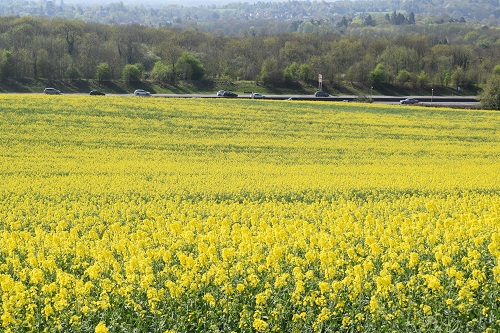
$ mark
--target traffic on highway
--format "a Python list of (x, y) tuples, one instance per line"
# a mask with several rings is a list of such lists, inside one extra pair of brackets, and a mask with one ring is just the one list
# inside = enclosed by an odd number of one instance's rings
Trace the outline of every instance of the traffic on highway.
[[(310, 95), (266, 95), (256, 92), (250, 92), (238, 93), (230, 91), (220, 90), (216, 93), (212, 94), (155, 94), (142, 89), (136, 89), (133, 93), (127, 94), (109, 94), (96, 90), (91, 90), (90, 95), (98, 95), (102, 96), (107, 95), (129, 95), (147, 97), (174, 98), (228, 98), (251, 99), (286, 100), (307, 101), (305, 100), (343, 102), (370, 102), (384, 104), (419, 105), (453, 106), (468, 107), (473, 107), (480, 104), (476, 96), (418, 96), (418, 100), (412, 97), (376, 95), (363, 97), (352, 95), (330, 95), (329, 93), (319, 90)], [(44, 94), (64, 94), (60, 91), (53, 88), (45, 88)]]
[(253, 99), (290, 100), (313, 100), (341, 102), (360, 102), (369, 100), (374, 103), (389, 104), (420, 105), (439, 105), (448, 106), (452, 105), (469, 106), (477, 106), (479, 102), (476, 96), (418, 96), (418, 100), (412, 97), (376, 95), (360, 99), (359, 96), (351, 95), (330, 95), (326, 96), (306, 95), (263, 95), (256, 93), (245, 93), (243, 94), (233, 94), (236, 96), (221, 96), (213, 94), (153, 94), (157, 97), (174, 98), (230, 98)]

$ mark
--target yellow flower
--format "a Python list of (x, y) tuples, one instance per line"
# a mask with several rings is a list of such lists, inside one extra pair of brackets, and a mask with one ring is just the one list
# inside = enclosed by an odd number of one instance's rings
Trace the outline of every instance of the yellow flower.
[(439, 280), (436, 276), (432, 275), (428, 275), (426, 276), (427, 286), (428, 288), (433, 290), (436, 291), (440, 289), (441, 288), (441, 284)]
[(497, 265), (492, 268), (492, 269), (494, 276), (496, 282), (499, 283), (500, 283), (500, 265)]
[(102, 322), (98, 322), (100, 323), (95, 327), (95, 331), (93, 332), (98, 333), (108, 333), (108, 329), (106, 325)]
[(300, 321), (304, 321), (307, 315), (307, 313), (306, 312), (302, 312), (299, 314), (293, 314), (292, 319), (293, 322)]
[(252, 287), (256, 287), (260, 281), (257, 275), (253, 274), (252, 274), (248, 276), (246, 280), (247, 284)]
[(288, 273), (284, 273), (282, 274), (276, 278), (275, 285), (274, 283), (275, 288), (281, 288), (287, 285), (290, 274)]
[(344, 316), (342, 320), (342, 326), (345, 327), (349, 327), (351, 324), (351, 318), (348, 316)]
[(2, 326), (5, 327), (9, 326), (10, 324), (15, 322), (10, 313), (11, 312), (5, 311), (4, 312), (1, 317), (2, 321)]
[(388, 271), (381, 271), (379, 276), (375, 278), (375, 280), (377, 287), (377, 292), (378, 292), (384, 295), (387, 295), (392, 285), (392, 278)]
[(324, 308), (321, 309), (321, 313), (318, 315), (317, 320), (318, 321), (323, 322), (328, 320), (330, 316), (331, 313), (329, 309), (324, 307)]
[(214, 296), (210, 293), (206, 293), (203, 297), (204, 300), (208, 303), (209, 303), (210, 306), (214, 307), (216, 305), (216, 301)]
[(330, 287), (329, 283), (328, 283), (324, 281), (320, 281), (318, 284), (318, 288), (319, 287), (321, 293), (323, 294), (329, 291)]
[(257, 318), (258, 319), (254, 319), (252, 326), (259, 332), (263, 332), (267, 331), (268, 327), (268, 324), (264, 320)]
[(372, 296), (370, 300), (369, 305), (370, 312), (372, 315), (377, 313), (379, 309), (379, 304), (378, 299), (374, 296)]
[(43, 313), (44, 313), (47, 320), (52, 316), (56, 313), (55, 312), (53, 308), (50, 304), (47, 304), (43, 309)]
[(37, 284), (43, 282), (44, 278), (43, 272), (41, 269), (37, 268), (36, 268), (31, 271), (30, 278), (32, 284)]
[(78, 326), (80, 324), (81, 316), (80, 316), (75, 315), (71, 316), (70, 320), (70, 324), (76, 326)]
[(419, 263), (419, 257), (418, 253), (414, 252), (412, 252), (411, 254), (410, 252), (410, 257), (408, 265), (408, 267), (413, 268)]
[(255, 296), (256, 300), (256, 305), (264, 305), (269, 297), (272, 293), (272, 290), (270, 289), (266, 289), (264, 292), (260, 293)]
[(424, 313), (424, 314), (428, 316), (432, 314), (432, 308), (428, 305), (421, 304), (420, 306)]
[(316, 331), (318, 331), (320, 327), (321, 324), (329, 319), (331, 313), (329, 309), (327, 308), (322, 308), (321, 312), (317, 317), (316, 321), (313, 324), (313, 329)]
[(443, 255), (441, 259), (443, 266), (447, 266), (451, 264), (452, 263), (452, 259), (451, 257), (447, 255)]

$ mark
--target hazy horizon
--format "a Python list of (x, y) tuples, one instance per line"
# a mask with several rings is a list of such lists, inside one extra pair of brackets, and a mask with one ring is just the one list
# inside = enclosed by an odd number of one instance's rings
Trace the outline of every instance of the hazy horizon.
[[(246, 2), (250, 4), (260, 2), (254, 0), (250, 1), (240, 0), (148, 0), (140, 2), (132, 0), (85, 0), (87, 1), (79, 0), (69, 0), (65, 3), (84, 4), (93, 4), (91, 5), (101, 4), (105, 5), (106, 4), (117, 3), (122, 2), (123, 4), (130, 5), (158, 6), (171, 5), (197, 6), (204, 5), (224, 5), (230, 3)], [(284, 2), (287, 0), (266, 0), (263, 2)], [(326, 2), (332, 2), (331, 0)]]

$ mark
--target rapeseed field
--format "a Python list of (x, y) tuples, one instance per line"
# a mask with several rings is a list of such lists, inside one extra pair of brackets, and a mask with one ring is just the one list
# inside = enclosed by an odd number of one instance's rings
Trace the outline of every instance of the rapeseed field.
[(0, 95), (0, 332), (457, 332), (496, 332), (500, 330), (500, 113), (489, 111), (323, 102), (75, 96)]

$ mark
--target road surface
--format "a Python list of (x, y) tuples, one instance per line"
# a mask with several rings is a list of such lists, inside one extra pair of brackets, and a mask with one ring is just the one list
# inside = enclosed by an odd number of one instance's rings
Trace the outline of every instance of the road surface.
[[(416, 105), (425, 105), (448, 106), (456, 105), (465, 106), (475, 106), (479, 105), (479, 102), (475, 96), (414, 96), (420, 102)], [(357, 101), (358, 96), (348, 95), (337, 96), (333, 95), (329, 97), (316, 97), (313, 95), (266, 95), (263, 99), (280, 100), (313, 100), (350, 102)], [(250, 94), (242, 94), (237, 97), (218, 97), (214, 94), (154, 94), (151, 96), (170, 98), (227, 98), (250, 99)], [(374, 103), (389, 104), (399, 104), (399, 101), (404, 99), (408, 96), (388, 96), (378, 95), (372, 97)]]

